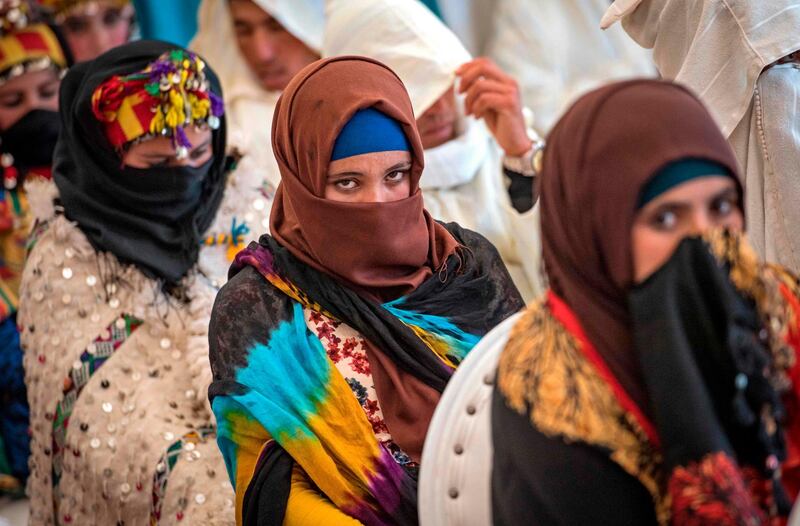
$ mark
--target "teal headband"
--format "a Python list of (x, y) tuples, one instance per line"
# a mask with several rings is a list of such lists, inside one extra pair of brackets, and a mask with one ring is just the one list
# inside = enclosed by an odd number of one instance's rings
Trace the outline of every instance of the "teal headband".
[(694, 179), (703, 177), (724, 176), (734, 177), (731, 171), (726, 167), (716, 162), (700, 159), (693, 159), (690, 158), (672, 162), (660, 170), (649, 180), (641, 191), (637, 205), (637, 210), (641, 208), (660, 195), (681, 184)]

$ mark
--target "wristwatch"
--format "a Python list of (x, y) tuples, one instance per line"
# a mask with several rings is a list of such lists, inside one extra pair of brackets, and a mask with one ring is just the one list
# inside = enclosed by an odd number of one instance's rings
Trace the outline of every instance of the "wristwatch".
[(503, 163), (504, 168), (510, 171), (521, 174), (528, 177), (534, 177), (541, 169), (542, 156), (545, 145), (545, 141), (539, 139), (534, 141), (532, 146), (526, 153), (521, 156), (504, 156)]

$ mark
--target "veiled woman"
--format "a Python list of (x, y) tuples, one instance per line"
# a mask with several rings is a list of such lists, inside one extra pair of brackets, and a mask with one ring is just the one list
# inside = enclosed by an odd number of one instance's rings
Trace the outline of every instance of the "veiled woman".
[(237, 521), (241, 524), (283, 523), (288, 524), (416, 524), (416, 469), (432, 412), (451, 374), (483, 334), (522, 306), (522, 301), (495, 249), (481, 236), (452, 224), (440, 225), (425, 211), (418, 183), (423, 167), (423, 151), (408, 95), (400, 79), (384, 65), (364, 57), (338, 57), (315, 62), (294, 78), (280, 98), (273, 122), (273, 147), (282, 175), (271, 217), (271, 232), (236, 258), (229, 281), (217, 298), (209, 331), (214, 380), (209, 393), (219, 427), (218, 440), (237, 493)]

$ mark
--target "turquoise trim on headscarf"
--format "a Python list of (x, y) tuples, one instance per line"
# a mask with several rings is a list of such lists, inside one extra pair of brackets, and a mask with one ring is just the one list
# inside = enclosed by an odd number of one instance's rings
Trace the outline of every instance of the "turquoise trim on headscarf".
[(410, 144), (399, 122), (379, 111), (372, 108), (358, 110), (344, 126), (336, 139), (331, 156), (331, 161), (368, 153), (391, 151), (411, 151)]
[(718, 163), (701, 159), (683, 159), (671, 163), (657, 172), (647, 183), (641, 192), (636, 209), (640, 209), (658, 196), (675, 187), (690, 180), (702, 177), (723, 176), (734, 177), (729, 169)]

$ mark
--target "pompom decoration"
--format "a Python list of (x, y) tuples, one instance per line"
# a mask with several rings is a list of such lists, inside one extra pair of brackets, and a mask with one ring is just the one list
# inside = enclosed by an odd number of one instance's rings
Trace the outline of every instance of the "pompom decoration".
[(106, 135), (114, 148), (121, 149), (125, 144), (162, 136), (171, 136), (178, 158), (184, 158), (192, 146), (185, 132), (185, 128), (190, 125), (199, 126), (206, 125), (212, 129), (218, 129), (224, 110), (222, 100), (211, 90), (204, 72), (205, 64), (197, 55), (188, 51), (177, 49), (162, 55), (140, 72), (125, 76), (113, 76), (96, 89), (92, 98), (93, 113), (106, 127)]

